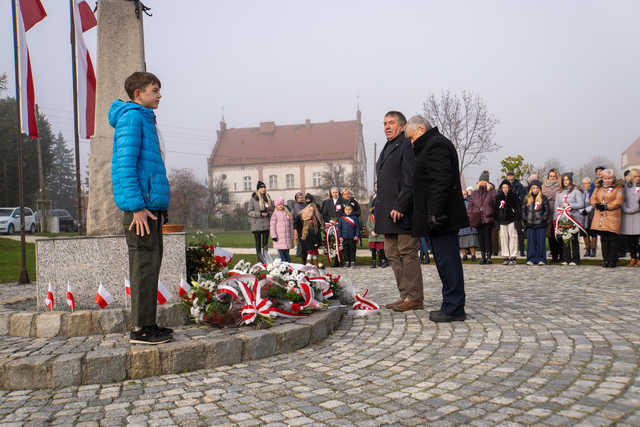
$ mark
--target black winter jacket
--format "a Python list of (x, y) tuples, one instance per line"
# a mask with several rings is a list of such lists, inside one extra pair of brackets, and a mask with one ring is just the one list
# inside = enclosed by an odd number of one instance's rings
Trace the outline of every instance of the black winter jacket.
[(526, 228), (546, 228), (550, 213), (549, 202), (546, 196), (542, 195), (542, 201), (541, 206), (536, 206), (535, 200), (531, 205), (527, 205), (526, 197), (521, 207), (521, 216), (523, 224)]
[(506, 183), (509, 184), (506, 180), (501, 183), (496, 197), (495, 214), (496, 222), (501, 225), (506, 225), (520, 220), (520, 205), (521, 203), (518, 196), (511, 187), (506, 196), (502, 190), (502, 185)]
[[(417, 237), (447, 233), (456, 232), (461, 228), (468, 226), (468, 219), (461, 188), (458, 158), (457, 152), (453, 144), (434, 127), (428, 131), (414, 142), (413, 146), (416, 157), (416, 166), (414, 176), (414, 184), (413, 235)], [(433, 223), (433, 217), (440, 220), (438, 225)]]
[[(413, 178), (415, 166), (415, 156), (411, 145), (403, 133), (386, 143), (376, 163), (376, 169), (378, 190), (375, 205), (376, 218), (375, 229), (376, 234), (411, 234), (411, 219), (413, 200)], [(391, 210), (397, 210), (405, 215), (401, 221), (394, 223), (390, 216)]]

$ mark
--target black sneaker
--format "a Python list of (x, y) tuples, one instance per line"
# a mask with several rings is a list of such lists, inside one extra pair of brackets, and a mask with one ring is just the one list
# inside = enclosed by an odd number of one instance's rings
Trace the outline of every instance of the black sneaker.
[(431, 311), (429, 314), (429, 318), (431, 321), (438, 322), (464, 321), (466, 318), (466, 314), (464, 313), (457, 315), (450, 315), (440, 310), (435, 311)]
[(150, 327), (144, 327), (137, 331), (130, 331), (130, 337), (129, 342), (133, 344), (140, 344), (155, 345), (165, 343), (170, 341), (170, 336), (166, 334), (161, 334), (156, 330)]
[(156, 325), (153, 326), (149, 328), (153, 329), (159, 333), (157, 334), (164, 335), (172, 335), (174, 331), (172, 330), (174, 329), (164, 327), (160, 327)]

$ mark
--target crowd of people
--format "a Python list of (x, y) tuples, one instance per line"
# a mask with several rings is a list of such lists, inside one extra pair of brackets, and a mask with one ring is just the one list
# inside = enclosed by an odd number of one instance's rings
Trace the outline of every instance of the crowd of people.
[[(599, 236), (601, 242), (602, 266), (608, 268), (617, 267), (619, 257), (629, 253), (631, 261), (628, 266), (639, 266), (640, 206), (640, 170), (632, 169), (625, 172), (623, 179), (617, 179), (613, 170), (603, 167), (596, 167), (594, 179), (584, 177), (579, 185), (574, 182), (573, 172), (559, 173), (558, 169), (551, 169), (542, 183), (534, 173), (523, 184), (516, 179), (513, 173), (508, 173), (497, 189), (489, 180), (489, 174), (486, 170), (481, 174), (475, 188), (469, 187), (463, 193), (470, 226), (459, 230), (459, 243), (462, 258), (476, 260), (476, 249), (480, 252), (480, 264), (491, 264), (499, 249), (504, 265), (515, 265), (517, 255), (526, 256), (527, 265), (541, 265), (559, 263), (563, 265), (578, 265), (581, 261), (579, 238), (584, 238), (584, 257), (595, 257), (597, 253), (597, 241)], [(547, 242), (551, 259), (547, 259)], [(563, 229), (571, 230), (563, 234)]]
[[(350, 267), (355, 266), (357, 245), (362, 237), (361, 206), (348, 188), (332, 187), (326, 199), (320, 202), (316, 201), (313, 195), (299, 192), (287, 203), (281, 198), (271, 199), (263, 182), (259, 180), (256, 190), (249, 199), (248, 208), (249, 226), (254, 235), (256, 252), (259, 259), (263, 259), (270, 235), (280, 260), (291, 262), (290, 251), (295, 248), (296, 254), (302, 263), (319, 266), (318, 258), (322, 248), (335, 247), (335, 253), (326, 253), (333, 267), (345, 266)], [(384, 254), (384, 237), (377, 235), (374, 230), (375, 218), (372, 200), (369, 202), (370, 210), (365, 223), (369, 234), (369, 245), (372, 257), (372, 267), (387, 267), (388, 263)], [(329, 245), (327, 231), (330, 227), (335, 230), (336, 242)]]

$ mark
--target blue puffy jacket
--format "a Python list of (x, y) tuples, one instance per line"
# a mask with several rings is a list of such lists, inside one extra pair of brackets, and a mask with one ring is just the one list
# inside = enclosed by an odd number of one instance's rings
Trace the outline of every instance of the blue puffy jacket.
[(146, 108), (136, 103), (115, 100), (109, 111), (109, 123), (115, 128), (112, 161), (112, 181), (115, 203), (121, 210), (135, 212), (146, 208), (150, 210), (168, 210), (170, 194), (170, 189), (156, 131), (156, 120), (152, 109)]
[(356, 237), (360, 237), (360, 224), (357, 217), (352, 215), (347, 217), (356, 225), (352, 225), (344, 218), (347, 216), (341, 216), (338, 220), (337, 230), (338, 232), (338, 237), (341, 237), (345, 239), (352, 240)]

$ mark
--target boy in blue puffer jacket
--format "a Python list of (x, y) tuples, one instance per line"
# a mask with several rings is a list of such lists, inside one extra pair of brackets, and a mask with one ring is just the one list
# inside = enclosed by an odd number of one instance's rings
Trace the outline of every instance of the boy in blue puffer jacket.
[(109, 110), (109, 123), (115, 128), (112, 161), (112, 180), (115, 203), (124, 212), (123, 223), (128, 249), (131, 292), (132, 329), (129, 342), (141, 344), (157, 344), (167, 342), (171, 339), (172, 329), (159, 328), (156, 323), (158, 281), (163, 252), (162, 225), (167, 218), (170, 191), (164, 163), (164, 150), (156, 128), (156, 120), (153, 110), (157, 108), (161, 97), (160, 92), (161, 83), (154, 74), (146, 72), (135, 72), (125, 80), (125, 88), (131, 101), (127, 102), (116, 99)]

